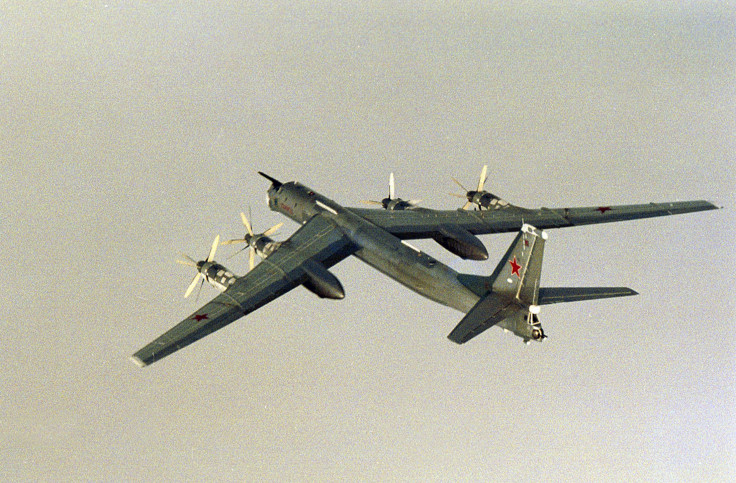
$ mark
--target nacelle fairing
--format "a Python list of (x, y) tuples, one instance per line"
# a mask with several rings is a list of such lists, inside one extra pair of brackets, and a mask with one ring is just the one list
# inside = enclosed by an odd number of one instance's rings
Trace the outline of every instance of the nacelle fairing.
[(468, 203), (476, 206), (483, 210), (490, 210), (501, 209), (514, 206), (501, 198), (487, 191), (468, 191), (466, 195)]
[(339, 280), (320, 263), (310, 260), (301, 265), (307, 275), (307, 279), (303, 284), (306, 288), (317, 295), (321, 298), (338, 299), (343, 299), (345, 295), (344, 290)]
[(390, 211), (398, 211), (402, 210), (411, 209), (416, 206), (411, 201), (407, 201), (400, 198), (385, 198), (380, 201), (383, 208)]
[(212, 262), (198, 262), (198, 268), (200, 272), (211, 285), (221, 291), (225, 290), (229, 287), (234, 284), (238, 277), (234, 273), (218, 263)]
[(465, 191), (465, 195), (457, 194), (453, 195), (462, 198), (464, 197), (468, 200), (462, 209), (468, 209), (475, 204), (476, 209), (485, 210), (505, 208), (511, 206), (509, 203), (499, 197), (492, 194), (484, 189), (488, 166), (484, 164), (476, 190), (467, 190), (457, 179), (453, 178), (454, 182)]
[(268, 236), (261, 234), (259, 235), (255, 235), (249, 238), (247, 234), (245, 238), (247, 243), (255, 249), (257, 254), (262, 258), (266, 258), (277, 249), (281, 244), (281, 242), (276, 242)]
[(452, 253), (464, 259), (479, 260), (484, 260), (488, 259), (488, 253), (483, 243), (474, 235), (460, 226), (454, 225), (441, 225), (439, 231), (432, 237), (436, 242)]

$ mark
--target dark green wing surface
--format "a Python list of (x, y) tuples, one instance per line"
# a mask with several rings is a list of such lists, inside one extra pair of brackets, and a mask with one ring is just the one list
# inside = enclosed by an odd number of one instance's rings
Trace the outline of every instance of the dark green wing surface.
[(525, 222), (541, 229), (549, 229), (601, 223), (605, 223), (671, 215), (717, 209), (718, 207), (707, 201), (686, 201), (679, 202), (550, 209), (544, 208), (534, 210), (510, 206), (504, 209), (477, 211), (456, 210), (446, 211), (423, 209), (415, 209), (394, 211), (358, 208), (349, 208), (355, 213), (403, 239), (432, 238), (442, 225), (457, 225), (474, 234), (485, 234), (518, 231)]
[(539, 288), (538, 300), (538, 304), (542, 305), (565, 302), (571, 302), (637, 295), (637, 292), (627, 287), (557, 287), (543, 288)]
[(319, 262), (326, 267), (333, 265), (351, 254), (355, 249), (351, 243), (336, 226), (326, 219), (319, 215), (311, 219), (297, 231), (278, 249), (225, 291), (165, 333), (147, 345), (132, 356), (133, 361), (142, 366), (148, 365), (198, 340), (248, 314), (303, 283), (307, 276), (302, 266), (308, 260)]
[(476, 305), (468, 312), (448, 336), (449, 339), (459, 344), (463, 344), (493, 326), (520, 310), (520, 306), (514, 302), (512, 298), (500, 296), (499, 294), (492, 293), (487, 296), (480, 299)]

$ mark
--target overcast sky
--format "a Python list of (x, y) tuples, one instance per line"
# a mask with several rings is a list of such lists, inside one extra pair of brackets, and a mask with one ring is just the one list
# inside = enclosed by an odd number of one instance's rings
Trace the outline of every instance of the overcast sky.
[[(321, 4), (286, 2), (108, 2), (0, 2), (0, 146), (1, 324), (0, 471), (1, 480), (500, 480), (736, 480), (736, 300), (734, 293), (736, 262), (736, 8), (726, 2), (622, 2), (606, 7), (567, 1), (556, 7), (530, 7), (528, 2), (350, 2)], [(395, 172), (398, 195), (434, 208), (459, 208), (453, 176), (472, 187), (484, 163), (489, 165), (488, 189), (513, 203), (529, 207), (562, 207), (708, 199), (726, 209), (659, 219), (549, 231), (542, 285), (627, 285), (641, 293), (637, 297), (544, 307), (540, 317), (550, 339), (530, 346), (496, 328), (460, 347), (445, 338), (463, 315), (422, 298), (353, 258), (332, 269), (347, 290), (344, 301), (324, 301), (300, 287), (236, 323), (149, 367), (139, 369), (127, 358), (217, 293), (205, 286), (198, 303), (182, 296), (194, 272), (174, 262), (181, 252), (202, 259), (216, 234), (233, 239), (243, 234), (238, 214), (250, 205), (258, 231), (285, 220), (280, 240), (297, 228), (264, 205), (267, 182), (254, 173), (260, 169), (283, 181), (298, 180), (348, 207), (385, 196), (389, 172)], [(430, 240), (416, 244), (459, 271), (489, 275), (514, 235), (482, 236), (492, 258), (486, 262), (462, 262)], [(216, 257), (237, 273), (245, 272), (248, 259), (225, 246)]]

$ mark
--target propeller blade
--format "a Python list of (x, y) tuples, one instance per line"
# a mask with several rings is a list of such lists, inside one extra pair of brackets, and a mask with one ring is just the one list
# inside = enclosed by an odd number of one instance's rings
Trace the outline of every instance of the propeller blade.
[[(468, 191), (457, 179), (453, 177), (452, 179), (462, 190), (466, 192)], [(463, 197), (465, 197), (464, 195)]]
[(251, 245), (249, 255), (249, 270), (253, 270), (253, 269), (255, 265), (255, 250)]
[(394, 176), (393, 172), (390, 173), (389, 182), (389, 199), (394, 199), (395, 197), (395, 187)]
[(477, 191), (483, 191), (483, 188), (486, 180), (487, 172), (487, 165), (484, 165), (480, 176)]
[(463, 199), (467, 199), (467, 196), (462, 194), (453, 193), (449, 193), (450, 196), (452, 196)]
[(234, 239), (232, 240), (228, 240), (221, 242), (220, 246), (221, 245), (229, 245), (234, 244), (245, 243), (245, 239)]
[(379, 201), (369, 200), (361, 200), (362, 203), (366, 204), (383, 206), (383, 203)]
[(198, 281), (199, 281), (200, 277), (203, 277), (201, 273), (198, 272), (193, 279), (191, 283), (185, 293), (184, 297), (187, 298), (192, 292), (196, 286)]
[(264, 232), (263, 233), (264, 236), (269, 236), (277, 232), (283, 224), (284, 223), (278, 223), (270, 228)]
[(195, 298), (195, 303), (197, 302), (199, 297), (201, 293), (201, 292), (205, 279), (206, 278), (202, 277), (202, 280), (199, 287), (197, 295)]
[(217, 248), (219, 245), (219, 241), (220, 237), (218, 233), (213, 243), (210, 251), (208, 256), (206, 260), (207, 262), (211, 262), (214, 258)]
[(240, 214), (241, 215), (241, 219), (249, 235), (254, 236), (251, 225), (248, 219), (242, 211)]
[(469, 207), (473, 205), (473, 203), (469, 201), (468, 200), (462, 208), (463, 210), (467, 210)]
[(238, 254), (245, 250), (249, 247), (249, 245), (245, 245), (243, 248), (237, 251), (228, 257), (227, 256), (227, 260), (229, 260), (231, 259)]
[(420, 199), (418, 200), (408, 200), (407, 203), (412, 206), (415, 206), (419, 204), (422, 200)]
[(177, 260), (178, 263), (185, 265), (197, 267), (197, 262), (187, 255), (185, 254), (181, 254), (181, 255), (185, 260), (186, 261)]

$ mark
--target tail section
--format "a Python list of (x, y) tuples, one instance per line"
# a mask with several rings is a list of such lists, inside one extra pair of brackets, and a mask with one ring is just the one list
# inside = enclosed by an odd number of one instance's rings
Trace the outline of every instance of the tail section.
[(523, 338), (525, 342), (532, 340), (542, 341), (545, 337), (538, 316), (541, 305), (557, 303), (636, 295), (635, 291), (625, 287), (601, 287), (579, 288), (562, 287), (552, 288), (540, 288), (542, 261), (547, 233), (525, 224), (490, 277), (484, 277), (461, 274), (458, 279), (481, 298), (447, 337), (458, 344), (466, 342), (492, 326), (497, 325)]
[[(480, 300), (465, 316), (448, 337), (456, 343), (464, 343), (491, 327), (508, 319), (515, 319), (517, 314), (524, 313), (528, 319), (528, 330), (513, 331), (526, 339), (533, 338), (540, 339), (544, 336), (536, 316), (543, 251), (547, 234), (529, 225), (525, 224), (490, 277), (477, 277), (466, 275), (461, 276), (460, 281), (480, 295)], [(485, 289), (485, 293), (480, 292)]]
[(492, 292), (515, 299), (519, 302), (526, 305), (536, 305), (538, 296), (544, 246), (547, 234), (529, 225), (525, 224), (490, 278)]

